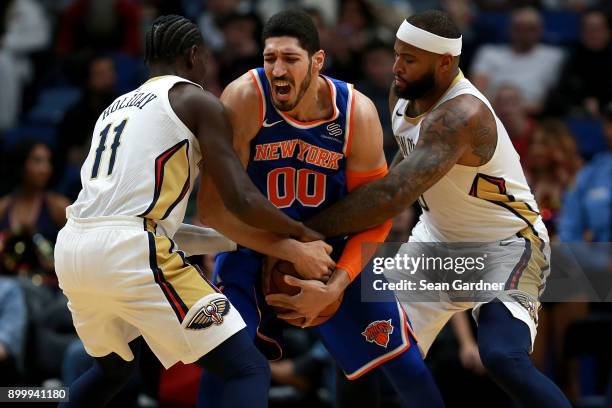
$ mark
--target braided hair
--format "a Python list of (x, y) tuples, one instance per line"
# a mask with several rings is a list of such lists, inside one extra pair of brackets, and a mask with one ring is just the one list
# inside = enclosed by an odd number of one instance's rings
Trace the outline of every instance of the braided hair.
[(148, 63), (159, 61), (171, 62), (174, 58), (181, 55), (188, 49), (195, 45), (203, 44), (202, 36), (198, 26), (186, 18), (178, 15), (167, 15), (158, 17), (153, 23), (146, 35), (145, 50), (145, 62)]

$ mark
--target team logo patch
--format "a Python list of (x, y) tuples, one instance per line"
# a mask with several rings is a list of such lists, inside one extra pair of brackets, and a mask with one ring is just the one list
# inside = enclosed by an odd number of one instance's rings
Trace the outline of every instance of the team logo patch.
[(343, 132), (342, 129), (339, 124), (334, 122), (335, 123), (328, 124), (326, 128), (330, 135), (338, 137), (342, 135)]
[(532, 297), (526, 293), (517, 291), (514, 291), (508, 294), (508, 296), (518, 303), (524, 308), (526, 309), (530, 317), (537, 326), (538, 323), (538, 314), (539, 308), (537, 300)]
[(394, 330), (394, 328), (391, 322), (391, 318), (387, 320), (378, 320), (373, 322), (369, 324), (366, 328), (361, 334), (365, 337), (368, 342), (373, 343), (385, 348), (387, 347), (390, 337)]
[(186, 326), (186, 328), (196, 330), (205, 329), (213, 325), (221, 325), (224, 320), (223, 316), (227, 315), (230, 309), (231, 305), (226, 298), (220, 298), (218, 299), (214, 299), (199, 310)]

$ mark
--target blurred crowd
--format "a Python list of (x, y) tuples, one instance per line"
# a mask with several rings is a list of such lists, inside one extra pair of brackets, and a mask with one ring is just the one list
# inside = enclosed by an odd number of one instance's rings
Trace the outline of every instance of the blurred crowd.
[[(92, 364), (73, 330), (71, 318), (53, 270), (53, 246), (58, 231), (65, 222), (64, 208), (78, 196), (80, 166), (88, 152), (91, 132), (99, 114), (115, 97), (140, 85), (148, 77), (142, 59), (144, 34), (158, 14), (182, 14), (198, 23), (209, 49), (207, 89), (218, 96), (231, 80), (262, 63), (261, 29), (267, 18), (286, 7), (300, 7), (310, 13), (317, 24), (326, 58), (324, 73), (352, 83), (375, 102), (383, 128), (385, 154), (390, 161), (396, 151), (387, 101), (394, 59), (393, 44), (396, 27), (409, 14), (431, 8), (447, 10), (463, 31), (462, 71), (488, 97), (512, 139), (554, 242), (608, 242), (612, 241), (612, 3), (602, 0), (135, 0), (5, 0), (0, 2), (0, 250), (0, 386), (19, 384), (54, 386), (66, 385)], [(606, 343), (612, 336), (612, 311), (605, 303), (546, 303), (540, 313), (539, 333), (532, 357), (539, 368), (556, 381), (578, 406), (603, 406), (606, 392), (612, 393), (609, 374), (612, 357)], [(478, 355), (472, 319), (465, 313), (452, 318), (427, 357), (449, 407), (512, 406), (501, 390), (486, 377)], [(273, 385), (271, 393), (272, 406), (332, 406), (336, 369), (322, 344), (308, 330), (288, 329), (285, 359), (272, 363)], [(194, 403), (199, 367), (178, 365), (165, 372), (152, 355), (144, 355), (142, 372), (118, 398), (123, 406), (188, 406)], [(417, 205), (396, 218), (388, 241), (405, 242), (420, 212)], [(390, 387), (381, 380), (367, 385), (380, 393), (383, 406), (398, 406)], [(213, 257), (193, 258), (211, 272)], [(610, 253), (597, 267), (612, 273)], [(195, 205), (190, 205), (187, 219), (196, 222)]]

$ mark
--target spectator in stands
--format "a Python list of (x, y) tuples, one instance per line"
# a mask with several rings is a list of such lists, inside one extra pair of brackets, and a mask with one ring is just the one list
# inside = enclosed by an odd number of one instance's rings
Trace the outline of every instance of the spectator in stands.
[(58, 128), (58, 156), (59, 167), (63, 172), (60, 190), (72, 200), (76, 199), (81, 187), (79, 175), (80, 168), (89, 150), (89, 145), (95, 124), (100, 114), (114, 99), (117, 95), (116, 91), (117, 79), (113, 59), (106, 55), (101, 54), (91, 57), (84, 67), (81, 82), (83, 93), (81, 99), (65, 113), (64, 117)]
[(222, 52), (226, 47), (223, 33), (220, 26), (221, 22), (230, 15), (239, 12), (240, 0), (208, 0), (204, 2), (206, 5), (205, 11), (200, 15), (198, 24), (205, 42), (214, 52)]
[(480, 10), (487, 11), (507, 11), (517, 7), (525, 7), (529, 6), (534, 7), (540, 7), (542, 0), (474, 0), (474, 2)]
[(29, 231), (32, 235), (37, 232), (54, 244), (59, 230), (66, 222), (65, 209), (69, 203), (65, 197), (48, 191), (48, 185), (53, 172), (51, 148), (43, 142), (27, 139), (18, 142), (11, 153), (11, 158), (14, 162), (12, 168), (17, 172), (11, 176), (14, 181), (18, 183), (10, 194), (0, 199), (0, 229), (23, 230)]
[(608, 104), (605, 108), (603, 114), (603, 129), (609, 145), (608, 151), (600, 153), (593, 158), (579, 173), (574, 187), (567, 193), (563, 204), (563, 210), (559, 225), (560, 236), (563, 241), (570, 242), (590, 241), (595, 242), (612, 242), (612, 110), (612, 104)]
[(501, 84), (498, 88), (494, 98), (492, 100), (496, 113), (504, 125), (516, 150), (521, 158), (526, 157), (532, 137), (537, 125), (537, 121), (529, 116), (523, 102), (519, 88), (511, 84)]
[(397, 145), (391, 127), (389, 104), (389, 87), (393, 80), (393, 69), (394, 59), (392, 46), (384, 43), (376, 41), (369, 44), (362, 55), (361, 63), (365, 78), (356, 84), (356, 88), (370, 98), (376, 106), (383, 129), (385, 154), (389, 163), (392, 159), (394, 154), (397, 149)]
[(462, 71), (467, 72), (472, 62), (474, 55), (483, 39), (476, 31), (474, 25), (477, 15), (474, 5), (472, 0), (440, 0), (443, 10), (447, 12), (460, 29), (462, 36), (462, 44), (461, 57), (459, 62), (459, 66)]
[(4, 277), (0, 277), (0, 383), (3, 386), (10, 386), (19, 384), (23, 368), (25, 336), (26, 328), (26, 307), (22, 291), (17, 281), (11, 278)]
[(35, 0), (9, 0), (0, 2), (0, 55), (0, 114), (0, 131), (7, 129), (15, 125), (22, 107), (22, 94), (24, 86), (33, 79), (33, 68), (28, 57), (33, 53), (41, 50), (46, 47), (50, 39), (50, 25), (41, 6)]
[(217, 54), (220, 65), (219, 74), (222, 85), (226, 85), (250, 69), (255, 68), (261, 65), (261, 49), (260, 40), (262, 27), (262, 23), (256, 15), (252, 13), (243, 14), (237, 13), (232, 13), (219, 22), (219, 26), (223, 35), (224, 47), (222, 51)]
[(534, 133), (527, 153), (522, 162), (524, 170), (539, 207), (542, 218), (547, 227), (551, 239), (555, 239), (557, 234), (556, 227), (564, 193), (574, 181), (575, 176), (582, 164), (582, 160), (573, 137), (565, 123), (558, 120), (547, 120), (538, 125)]
[(508, 83), (515, 85), (519, 90), (529, 113), (537, 113), (541, 112), (546, 97), (551, 88), (556, 85), (559, 71), (563, 60), (563, 53), (561, 49), (540, 43), (543, 30), (541, 18), (537, 10), (529, 7), (516, 9), (511, 15), (510, 30), (510, 45), (485, 45), (480, 48), (475, 56), (471, 71), (472, 81), (485, 95), (493, 96), (501, 84)]
[(597, 6), (597, 4), (608, 0), (541, 0), (542, 4), (548, 9), (557, 10), (572, 10), (576, 12), (582, 11), (589, 7)]
[(83, 0), (76, 0), (67, 7), (62, 14), (57, 37), (56, 48), (59, 53), (63, 55), (88, 50), (93, 50), (109, 52), (116, 51), (129, 55), (136, 56), (140, 55), (142, 39), (141, 34), (141, 8), (138, 3), (130, 0), (111, 0), (105, 1)]
[[(561, 240), (565, 242), (582, 242), (611, 243), (612, 237), (612, 104), (608, 104), (603, 110), (603, 128), (609, 147), (607, 151), (594, 156), (588, 164), (577, 174), (575, 186), (566, 194), (558, 227)], [(609, 250), (609, 245), (573, 245), (568, 247), (584, 272), (597, 282), (598, 276), (604, 276), (606, 284), (612, 271), (612, 255)], [(611, 303), (601, 302), (589, 304), (590, 315), (608, 316), (612, 315)], [(606, 367), (609, 361), (598, 361), (597, 371), (601, 373)], [(603, 354), (608, 356), (607, 351)], [(574, 380), (575, 385), (579, 382)]]
[(592, 10), (585, 13), (582, 17), (580, 43), (574, 48), (569, 57), (565, 62), (562, 70), (558, 88), (551, 95), (549, 102), (551, 114), (582, 114), (586, 113), (595, 117), (599, 116), (601, 107), (612, 101), (612, 49), (609, 23), (607, 17), (602, 11)]
[[(326, 389), (329, 395), (333, 390), (332, 382), (334, 370), (333, 363), (327, 351), (321, 341), (317, 340), (312, 330), (306, 330), (289, 328), (284, 331), (285, 340), (282, 359), (270, 362), (272, 380), (271, 395), (270, 401), (272, 406), (276, 405), (283, 406), (287, 405), (316, 406), (323, 405), (319, 399), (321, 389)], [(285, 388), (285, 393), (278, 392), (279, 388)]]
[(362, 78), (362, 72), (356, 68), (354, 63), (364, 51), (367, 44), (375, 39), (378, 23), (373, 12), (372, 8), (368, 2), (364, 0), (342, 0), (340, 3), (340, 8), (337, 25), (331, 29), (334, 31), (332, 39), (325, 50), (330, 59), (330, 64), (326, 72), (330, 75), (341, 79), (348, 82), (354, 83)]
[(220, 79), (220, 69), (219, 62), (214, 54), (210, 54), (208, 57), (206, 69), (206, 77), (204, 82), (206, 90), (218, 97), (220, 97), (223, 90)]

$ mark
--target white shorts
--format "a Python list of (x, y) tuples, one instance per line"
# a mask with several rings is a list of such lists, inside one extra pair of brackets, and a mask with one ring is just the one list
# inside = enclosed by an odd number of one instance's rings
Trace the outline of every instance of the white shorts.
[[(493, 293), (492, 298), (486, 301), (465, 301), (459, 302), (450, 300), (426, 301), (405, 301), (408, 295), (398, 292), (398, 297), (410, 320), (421, 351), (424, 357), (440, 331), (455, 313), (471, 309), (473, 317), (477, 321), (480, 307), (490, 301), (499, 300), (505, 305), (514, 317), (522, 321), (529, 327), (532, 346), (537, 332), (537, 317), (540, 306), (539, 299), (545, 285), (546, 278), (550, 271), (549, 261), (550, 257), (550, 245), (541, 239), (528, 227), (513, 236), (498, 242), (482, 244), (482, 251), (488, 253), (491, 264), (482, 275), (485, 281), (494, 282), (506, 282), (501, 291)], [(424, 248), (419, 248), (419, 243), (432, 243), (433, 239), (428, 234), (421, 222), (414, 229), (408, 243), (402, 245), (397, 254), (417, 257), (422, 254)], [(418, 272), (411, 276), (407, 275), (405, 271), (394, 269), (387, 269), (384, 273), (389, 282), (396, 282), (402, 279), (412, 280), (419, 279)], [(426, 249), (431, 254), (431, 244)]]
[(238, 312), (230, 303), (196, 268), (185, 261), (184, 255), (168, 237), (155, 235), (151, 222), (135, 217), (101, 217), (86, 219), (69, 219), (65, 227), (59, 233), (55, 250), (55, 264), (60, 286), (69, 300), (68, 304), (76, 330), (88, 353), (95, 357), (102, 357), (114, 352), (128, 362), (135, 358), (127, 344), (141, 335), (166, 369), (179, 361), (186, 363), (194, 362), (244, 327), (244, 322)]

